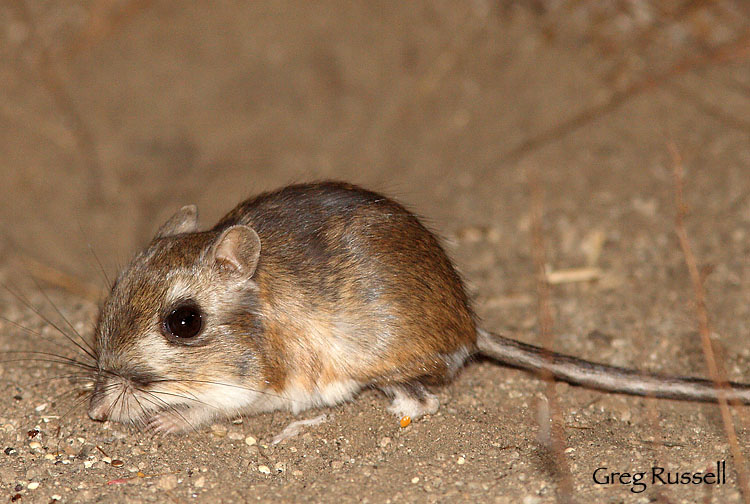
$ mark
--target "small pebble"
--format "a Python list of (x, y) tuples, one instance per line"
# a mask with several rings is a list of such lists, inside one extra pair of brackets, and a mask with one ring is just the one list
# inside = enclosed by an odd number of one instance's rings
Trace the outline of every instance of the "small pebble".
[(335, 460), (331, 462), (331, 466), (334, 470), (338, 470), (342, 468), (343, 468), (344, 464), (342, 461), (338, 460)]
[(229, 432), (227, 437), (232, 440), (239, 440), (243, 439), (244, 435), (240, 432), (234, 431), (230, 431), (232, 432)]
[(205, 476), (199, 476), (201, 477), (197, 478), (193, 485), (197, 488), (203, 488), (205, 485), (205, 480), (206, 480)]
[(303, 476), (303, 472), (300, 470), (295, 470), (291, 472), (294, 477), (298, 477), (298, 478)]
[(218, 424), (213, 424), (211, 427), (211, 431), (214, 436), (217, 437), (222, 438), (226, 436), (228, 430), (226, 426)]
[(465, 464), (466, 460), (464, 456), (459, 456), (457, 460), (457, 464), (460, 465), (461, 465)]
[(263, 474), (270, 474), (271, 472), (270, 468), (268, 466), (264, 465), (260, 465), (259, 467), (258, 465), (258, 471)]
[(411, 479), (411, 483), (415, 484), (419, 483), (420, 479), (419, 477), (415, 477)]
[(12, 455), (16, 455), (17, 453), (17, 451), (12, 447), (7, 447), (4, 451), (5, 454), (10, 456)]
[(257, 444), (257, 440), (255, 437), (251, 436), (247, 436), (245, 439), (245, 443), (249, 446), (253, 446)]
[(61, 501), (62, 500), (62, 496), (58, 494), (54, 494), (51, 496), (51, 500), (57, 501)]
[(13, 469), (6, 467), (0, 467), (0, 484), (5, 484), (9, 485), (16, 481), (17, 474)]
[(46, 402), (35, 407), (35, 411), (40, 412), (44, 411), (46, 409), (48, 405)]
[(105, 455), (102, 459), (102, 461), (106, 464), (111, 464), (112, 460), (110, 457), (106, 456)]
[(176, 488), (178, 484), (178, 477), (174, 474), (168, 474), (160, 477), (157, 483), (157, 488), (164, 490), (172, 490)]
[(285, 471), (286, 469), (286, 463), (282, 462), (278, 462), (274, 465), (274, 469), (278, 472), (280, 473)]
[(92, 467), (96, 461), (94, 460), (87, 460), (83, 462), (85, 468), (88, 469)]
[(122, 460), (118, 459), (114, 459), (113, 461), (112, 459), (111, 465), (114, 467), (120, 467), (124, 466), (124, 462)]
[(39, 482), (30, 482), (27, 486), (28, 489), (30, 490), (34, 490), (38, 488), (40, 484)]
[(29, 443), (29, 448), (33, 450), (37, 450), (42, 448), (42, 447), (41, 443), (37, 441), (34, 441)]
[(383, 448), (387, 447), (390, 443), (391, 442), (391, 438), (389, 437), (383, 437), (380, 441), (380, 447)]
[(32, 465), (25, 471), (25, 478), (30, 481), (39, 479), (42, 477), (43, 471), (40, 465)]

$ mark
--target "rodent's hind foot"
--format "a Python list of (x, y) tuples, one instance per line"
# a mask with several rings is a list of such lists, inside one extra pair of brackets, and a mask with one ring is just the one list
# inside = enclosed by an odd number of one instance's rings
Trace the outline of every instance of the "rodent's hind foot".
[(415, 420), (427, 414), (434, 414), (439, 408), (439, 401), (436, 395), (430, 393), (420, 382), (409, 382), (411, 383), (384, 386), (380, 388), (387, 395), (393, 399), (387, 410), (399, 417), (408, 416)]

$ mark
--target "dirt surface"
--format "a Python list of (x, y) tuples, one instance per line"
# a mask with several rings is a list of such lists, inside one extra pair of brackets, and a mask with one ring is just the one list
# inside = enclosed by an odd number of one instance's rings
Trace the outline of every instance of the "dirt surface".
[[(71, 332), (61, 316), (88, 338), (97, 312), (96, 295), (116, 272), (178, 206), (196, 202), (207, 226), (246, 196), (295, 181), (340, 178), (392, 195), (420, 214), (439, 233), (466, 280), (484, 326), (528, 342), (540, 342), (531, 235), (530, 171), (544, 193), (544, 235), (550, 271), (600, 267), (598, 280), (554, 285), (551, 298), (556, 350), (601, 361), (669, 373), (706, 376), (690, 281), (675, 233), (671, 141), (679, 148), (686, 171), (687, 229), (706, 279), (710, 320), (729, 377), (750, 382), (750, 142), (750, 60), (746, 1), (372, 2), (215, 2), (117, 1), (45, 2), (12, 0), (0, 6), (0, 279), (20, 295), (0, 292), (0, 470), (0, 502), (68, 502), (562, 502), (567, 495), (578, 502), (741, 502), (737, 468), (717, 406), (609, 395), (559, 384), (555, 388), (564, 426), (561, 450), (548, 449), (544, 383), (535, 376), (485, 361), (471, 363), (452, 384), (438, 390), (440, 411), (405, 428), (385, 410), (386, 398), (369, 390), (349, 404), (301, 414), (303, 419), (327, 413), (329, 421), (275, 447), (268, 441), (295, 418), (285, 411), (222, 422), (191, 435), (155, 436), (122, 425), (91, 422), (67, 367), (25, 359), (31, 349), (73, 356), (77, 352), (52, 326)], [(724, 485), (648, 485), (644, 493), (627, 484), (595, 484), (593, 471), (639, 472), (658, 466), (681, 472), (703, 471), (726, 459), (727, 479)], [(746, 411), (734, 412), (741, 450), (750, 457)]]

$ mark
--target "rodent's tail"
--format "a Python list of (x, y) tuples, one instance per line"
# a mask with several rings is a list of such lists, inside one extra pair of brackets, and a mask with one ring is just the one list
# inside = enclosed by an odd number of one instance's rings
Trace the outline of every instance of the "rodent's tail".
[[(478, 328), (477, 333), (477, 346), (480, 353), (497, 360), (503, 364), (532, 371), (546, 371), (559, 380), (590, 388), (633, 395), (683, 400), (714, 402), (718, 400), (719, 391), (711, 380), (688, 377), (673, 377), (614, 366), (604, 365), (557, 353), (548, 352), (542, 348), (512, 340)], [(729, 382), (723, 389), (724, 394), (728, 401), (738, 401), (745, 404), (750, 404), (750, 384)]]

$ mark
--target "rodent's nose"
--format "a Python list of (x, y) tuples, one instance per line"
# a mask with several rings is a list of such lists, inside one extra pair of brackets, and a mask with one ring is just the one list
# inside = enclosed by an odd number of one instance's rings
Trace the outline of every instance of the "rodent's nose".
[(103, 391), (104, 385), (100, 379), (97, 379), (91, 396), (87, 413), (90, 419), (97, 421), (103, 421), (107, 420), (111, 411), (111, 405), (109, 404)]
[(90, 419), (97, 421), (103, 421), (107, 420), (108, 416), (109, 408), (105, 402), (92, 400), (88, 410), (88, 415)]

